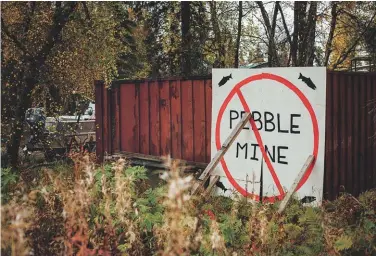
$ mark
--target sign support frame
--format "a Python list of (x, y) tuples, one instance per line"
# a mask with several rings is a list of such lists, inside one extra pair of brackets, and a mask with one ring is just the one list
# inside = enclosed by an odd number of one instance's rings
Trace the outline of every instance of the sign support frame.
[[(205, 169), (201, 174), (198, 181), (194, 184), (192, 189), (191, 194), (192, 195), (196, 194), (198, 191), (203, 185), (209, 179), (210, 175), (218, 164), (222, 157), (223, 157), (230, 147), (235, 139), (240, 133), (243, 128), (248, 122), (252, 117), (252, 113), (250, 112), (246, 112), (239, 123), (237, 125), (222, 145), (221, 149), (219, 150), (211, 161)], [(215, 183), (211, 182), (208, 188), (210, 190)], [(216, 180), (218, 181), (217, 177)]]
[(309, 155), (306, 161), (303, 166), (298, 175), (295, 179), (294, 182), (290, 188), (290, 189), (286, 194), (281, 202), (281, 203), (279, 206), (278, 213), (282, 213), (285, 209), (287, 205), (293, 194), (294, 194), (297, 187), (309, 167), (313, 162), (315, 158), (313, 155)]

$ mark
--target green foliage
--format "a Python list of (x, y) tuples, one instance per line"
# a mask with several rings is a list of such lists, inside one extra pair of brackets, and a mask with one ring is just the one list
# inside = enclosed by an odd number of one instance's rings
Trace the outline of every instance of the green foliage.
[(144, 167), (138, 166), (134, 166), (125, 169), (124, 174), (127, 176), (131, 176), (134, 181), (143, 180), (147, 179), (147, 174), (146, 176), (147, 169)]
[(139, 214), (138, 218), (140, 221), (140, 228), (148, 232), (152, 231), (155, 225), (161, 225), (163, 221), (163, 217), (164, 207), (162, 203), (162, 199), (165, 192), (165, 187), (159, 187), (155, 189), (149, 189), (144, 192), (141, 197), (137, 199), (135, 205), (139, 209)]
[(353, 244), (351, 237), (350, 237), (346, 235), (341, 235), (336, 241), (334, 245), (335, 250), (337, 251), (341, 251), (349, 249)]
[(286, 219), (288, 222), (297, 223), (300, 215), (301, 217), (302, 213), (303, 215), (304, 209), (302, 205), (299, 201), (294, 198), (293, 197), (289, 203), (289, 206), (287, 207), (285, 211)]
[(303, 214), (299, 219), (299, 224), (305, 227), (303, 235), (305, 239), (305, 244), (308, 248), (304, 249), (305, 253), (310, 252), (309, 256), (310, 255), (316, 255), (323, 250), (324, 245), (323, 236), (323, 231), (321, 225), (321, 218), (319, 210), (307, 206)]
[(287, 235), (287, 239), (291, 241), (298, 239), (302, 234), (304, 230), (303, 228), (297, 225), (290, 223), (286, 223), (288, 224), (284, 224), (283, 227)]
[[(173, 229), (182, 233), (176, 235), (185, 238), (184, 243), (191, 243), (190, 255), (220, 255), (226, 248), (226, 256), (234, 252), (240, 255), (288, 255), (294, 256), (303, 255), (329, 255), (334, 252), (340, 255), (372, 255), (376, 253), (376, 240), (375, 191), (371, 190), (363, 194), (357, 199), (345, 194), (331, 203), (331, 208), (327, 211), (327, 206), (315, 208), (303, 205), (297, 200), (293, 199), (282, 215), (276, 213), (277, 206), (269, 204), (252, 204), (241, 198), (235, 200), (225, 197), (212, 195), (202, 204), (193, 203), (183, 212), (176, 206), (166, 205), (167, 185), (152, 188), (141, 185), (147, 179), (146, 168), (125, 166), (122, 170), (109, 164), (94, 170), (94, 185), (87, 187), (90, 202), (84, 210), (88, 228), (88, 235), (93, 243), (98, 245), (106, 238), (113, 242), (111, 246), (117, 255), (123, 254), (136, 255), (154, 255), (163, 250), (166, 236)], [(52, 241), (55, 234), (64, 235), (66, 222), (61, 213), (63, 209), (69, 209), (69, 202), (61, 201), (66, 195), (62, 196), (55, 186), (45, 178), (49, 175), (57, 175), (67, 191), (72, 191), (75, 186), (68, 166), (55, 166), (53, 171), (36, 176), (38, 180), (29, 195), (38, 214), (37, 223), (31, 231), (34, 251), (51, 253), (60, 248), (58, 244), (53, 250), (46, 247), (42, 241)], [(2, 193), (5, 188), (16, 188), (18, 177), (8, 169), (2, 171)], [(213, 233), (215, 229), (221, 238), (224, 249), (213, 249)], [(170, 223), (172, 216), (178, 220)], [(197, 229), (193, 226), (197, 219)], [(214, 214), (209, 216), (208, 209)], [(355, 216), (349, 216), (352, 211)], [(166, 218), (169, 213), (170, 219)]]
[(239, 219), (231, 215), (222, 214), (219, 218), (220, 222), (219, 226), (224, 238), (226, 245), (226, 246), (236, 248), (241, 248), (244, 243), (249, 240), (249, 236), (246, 229), (244, 228), (244, 224), (241, 219)]
[(13, 185), (14, 187), (18, 181), (19, 177), (19, 175), (10, 168), (2, 168), (1, 171), (1, 199), (2, 203), (4, 203), (10, 198), (10, 194), (9, 194), (12, 189)]

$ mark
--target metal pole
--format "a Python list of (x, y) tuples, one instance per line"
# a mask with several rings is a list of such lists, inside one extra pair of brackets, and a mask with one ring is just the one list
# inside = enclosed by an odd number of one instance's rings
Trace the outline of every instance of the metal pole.
[(261, 163), (261, 167), (260, 182), (260, 202), (262, 205), (263, 191), (263, 158), (262, 156)]

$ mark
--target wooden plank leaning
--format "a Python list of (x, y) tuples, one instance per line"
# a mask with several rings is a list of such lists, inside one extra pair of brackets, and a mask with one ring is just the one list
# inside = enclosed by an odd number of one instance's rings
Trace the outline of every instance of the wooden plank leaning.
[(210, 180), (208, 187), (207, 187), (203, 193), (203, 196), (205, 196), (209, 194), (211, 190), (218, 181), (219, 181), (220, 177), (216, 175), (215, 175), (211, 177)]
[(288, 203), (296, 189), (299, 183), (303, 177), (309, 167), (312, 163), (314, 159), (314, 155), (310, 155), (307, 159), (291, 187), (289, 191), (287, 193), (279, 206), (278, 213), (282, 213), (285, 209)]
[(248, 113), (245, 113), (240, 122), (239, 122), (231, 133), (226, 140), (222, 145), (221, 149), (216, 153), (214, 157), (209, 164), (201, 174), (198, 181), (194, 184), (190, 195), (194, 195), (198, 190), (207, 180), (210, 176), (211, 173), (215, 168), (221, 159), (230, 147), (237, 136), (238, 136), (242, 129), (246, 124), (251, 117), (251, 113), (247, 112)]

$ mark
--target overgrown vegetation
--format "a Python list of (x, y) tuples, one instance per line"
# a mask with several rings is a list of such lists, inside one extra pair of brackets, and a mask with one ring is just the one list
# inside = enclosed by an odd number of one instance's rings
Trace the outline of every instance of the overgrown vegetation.
[[(28, 255), (31, 251), (35, 255), (374, 255), (376, 251), (376, 190), (369, 191), (356, 198), (346, 194), (332, 202), (326, 202), (319, 208), (305, 207), (297, 200), (293, 200), (284, 213), (280, 215), (276, 212), (277, 205), (265, 204), (250, 204), (243, 199), (233, 200), (217, 196), (211, 196), (205, 200), (191, 197), (189, 191), (192, 181), (191, 176), (182, 176), (176, 162), (166, 161), (166, 165), (171, 166), (171, 171), (163, 174), (166, 182), (162, 180), (159, 186), (153, 188), (148, 184), (146, 168), (140, 167), (130, 167), (124, 159), (98, 168), (94, 165), (90, 155), (81, 156), (77, 154), (73, 156), (74, 166), (57, 166), (50, 169), (45, 168), (38, 170), (36, 175), (22, 173), (16, 178), (6, 170), (2, 174), (2, 193), (3, 197), (2, 216), (2, 239), (1, 246), (3, 255)], [(17, 179), (17, 186), (11, 185)], [(37, 177), (33, 179), (26, 179), (31, 176)]]

